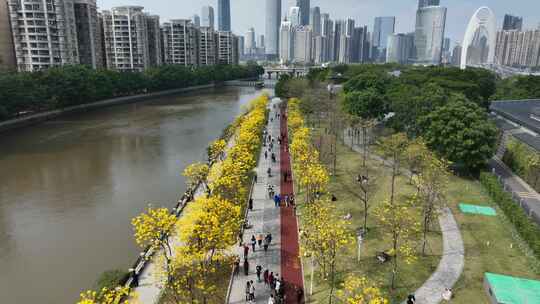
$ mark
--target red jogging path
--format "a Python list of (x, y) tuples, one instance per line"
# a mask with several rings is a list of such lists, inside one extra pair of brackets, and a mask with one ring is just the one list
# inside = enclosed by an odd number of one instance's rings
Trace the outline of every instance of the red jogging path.
[[(282, 276), (286, 284), (286, 304), (304, 303), (303, 297), (298, 296), (297, 290), (301, 288), (303, 292), (303, 278), (301, 262), (299, 256), (299, 245), (298, 224), (293, 207), (287, 207), (283, 204), (280, 211), (281, 227), (281, 270)], [(280, 146), (281, 192), (281, 197), (294, 193), (293, 185), (291, 175), (291, 168), (290, 155), (288, 149), (288, 130), (287, 126), (286, 103), (283, 102), (281, 112), (281, 122), (280, 129), (282, 137), (282, 143)], [(287, 180), (284, 180), (284, 172), (289, 173)]]

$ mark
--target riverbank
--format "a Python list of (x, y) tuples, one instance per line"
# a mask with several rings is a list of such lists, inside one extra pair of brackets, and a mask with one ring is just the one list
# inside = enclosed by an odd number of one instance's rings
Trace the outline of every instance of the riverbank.
[(185, 88), (173, 89), (150, 93), (107, 99), (91, 103), (68, 107), (61, 109), (48, 111), (8, 120), (0, 122), (0, 133), (37, 124), (63, 115), (77, 113), (116, 105), (132, 103), (150, 99), (202, 90), (217, 88), (223, 86), (239, 86), (239, 81), (250, 81), (253, 79), (238, 79), (240, 80), (228, 81), (221, 83), (214, 83), (205, 85), (193, 86)]

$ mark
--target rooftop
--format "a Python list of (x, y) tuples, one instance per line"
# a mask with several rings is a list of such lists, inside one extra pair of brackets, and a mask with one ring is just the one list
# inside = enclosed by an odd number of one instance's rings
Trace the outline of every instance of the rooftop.
[(535, 303), (540, 303), (540, 281), (497, 274), (486, 272), (485, 277), (490, 286), (490, 291), (492, 292), (498, 303), (512, 304)]

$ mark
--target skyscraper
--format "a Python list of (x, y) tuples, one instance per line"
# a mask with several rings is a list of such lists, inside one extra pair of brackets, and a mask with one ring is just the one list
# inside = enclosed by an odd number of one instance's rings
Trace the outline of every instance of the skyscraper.
[(258, 36), (257, 45), (258, 48), (265, 48), (265, 35), (262, 35), (262, 34)]
[(104, 39), (106, 56), (107, 68), (123, 71), (141, 71), (149, 66), (149, 51), (147, 30), (147, 20), (145, 15), (141, 6), (123, 6), (114, 8), (110, 11), (103, 11), (104, 33)]
[(321, 17), (320, 8), (317, 6), (310, 9), (310, 20), (309, 24), (312, 28), (313, 34), (314, 37), (322, 35), (321, 34)]
[(221, 31), (231, 31), (231, 21), (230, 4), (230, 0), (218, 0), (218, 30)]
[(451, 64), (454, 66), (460, 66), (461, 62), (461, 57), (462, 49), (461, 45), (457, 44), (453, 49), (452, 53)]
[(440, 4), (440, 0), (419, 0), (419, 3), (418, 7), (419, 9), (424, 7), (431, 6), (439, 6)]
[(301, 21), (301, 15), (300, 8), (298, 7), (290, 7), (289, 13), (289, 17), (288, 17), (290, 22), (293, 27), (301, 25), (300, 23)]
[(16, 62), (14, 50), (13, 39), (10, 25), (9, 16), (7, 5), (7, 1), (1, 0), (0, 3), (0, 70), (5, 69), (16, 69)]
[(310, 15), (310, 0), (297, 0), (296, 2), (296, 6), (300, 8), (300, 25), (304, 25), (305, 26), (309, 25)]
[(255, 31), (253, 27), (246, 32), (245, 38), (245, 42), (246, 54), (250, 55), (255, 54), (256, 44)]
[(507, 14), (504, 16), (503, 29), (504, 30), (516, 30), (520, 31), (522, 30), (523, 18)]
[(312, 32), (310, 26), (299, 26), (294, 29), (294, 46), (293, 57), (295, 62), (306, 63), (312, 62), (311, 61), (312, 37)]
[(335, 52), (334, 43), (334, 22), (330, 18), (329, 14), (326, 13), (321, 15), (321, 35), (324, 39), (320, 40), (320, 45), (324, 49), (320, 50), (321, 55), (320, 62), (333, 61)]
[(201, 12), (201, 22), (200, 26), (205, 27), (209, 27), (213, 29), (214, 29), (214, 11), (213, 7), (209, 6), (203, 6)]
[(405, 34), (400, 33), (398, 34), (393, 34), (388, 36), (387, 48), (386, 61), (388, 63), (392, 63), (407, 64), (411, 56), (411, 51), (413, 47), (414, 41), (413, 36)]
[(200, 16), (196, 14), (194, 15), (193, 15), (191, 20), (194, 25), (194, 26), (199, 27), (201, 26), (201, 23)]
[(294, 42), (293, 37), (293, 28), (291, 22), (285, 19), (281, 24), (280, 29), (280, 39), (279, 50), (280, 61), (284, 63), (289, 61), (293, 59), (293, 46)]
[(384, 62), (386, 57), (387, 40), (390, 35), (394, 34), (395, 26), (395, 17), (376, 17), (374, 21), (374, 26), (372, 36), (371, 45), (372, 49), (371, 58), (375, 61), (380, 62)]
[(279, 50), (279, 39), (281, 16), (281, 0), (266, 0), (266, 24), (265, 33), (266, 41), (265, 45), (266, 47), (265, 52), (268, 60), (273, 60), (278, 58)]
[(238, 43), (237, 48), (239, 53), (239, 57), (243, 57), (245, 53), (245, 37), (243, 36), (238, 36)]
[(442, 52), (445, 29), (446, 14), (447, 10), (445, 7), (435, 6), (427, 6), (417, 10), (415, 33), (415, 43), (417, 63), (431, 65), (437, 65), (441, 63)]
[[(77, 39), (74, 9), (74, 2), (70, 0), (56, 1), (54, 11), (41, 4), (37, 4), (32, 0), (9, 0), (10, 22), (12, 29), (14, 46), (18, 69), (21, 71), (35, 71), (65, 64), (79, 64), (78, 44)], [(27, 7), (31, 7), (31, 12), (27, 12)], [(29, 33), (38, 33), (38, 35), (29, 35)]]
[(352, 40), (351, 55), (351, 62), (360, 63), (366, 62), (369, 58), (369, 47), (370, 45), (368, 37), (369, 37), (368, 32), (367, 25), (362, 27), (358, 27), (354, 28)]

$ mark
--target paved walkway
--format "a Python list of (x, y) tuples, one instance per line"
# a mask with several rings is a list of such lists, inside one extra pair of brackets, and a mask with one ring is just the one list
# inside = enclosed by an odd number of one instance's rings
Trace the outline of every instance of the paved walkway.
[[(293, 207), (281, 207), (281, 237), (283, 244), (281, 252), (282, 263), (281, 270), (285, 282), (287, 282), (286, 297), (286, 303), (302, 303), (303, 297), (299, 299), (298, 290), (303, 288), (303, 276), (302, 265), (300, 259), (299, 238), (297, 218)], [(284, 144), (280, 147), (281, 161), (281, 173), (292, 173), (290, 155), (288, 149), (288, 137), (287, 118), (285, 108), (282, 109), (281, 129), (281, 133), (284, 139)], [(294, 193), (292, 177), (285, 179), (281, 177), (281, 193), (282, 197), (289, 196)]]
[[(250, 244), (250, 240), (252, 235), (272, 233), (272, 240), (267, 253), (263, 249), (257, 246), (255, 252), (252, 252), (251, 247), (248, 255), (249, 269), (249, 274), (246, 276), (243, 271), (242, 262), (240, 272), (233, 280), (229, 303), (246, 303), (246, 284), (248, 280), (255, 282), (255, 303), (267, 303), (270, 293), (270, 289), (265, 286), (264, 282), (257, 282), (257, 278), (255, 270), (256, 265), (262, 265), (263, 271), (267, 269), (275, 274), (281, 275), (281, 236), (280, 209), (275, 207), (273, 200), (269, 198), (267, 188), (269, 184), (273, 185), (276, 193), (280, 193), (280, 159), (279, 146), (277, 142), (277, 138), (280, 133), (280, 118), (274, 118), (276, 111), (279, 109), (277, 100), (272, 100), (269, 106), (271, 110), (269, 115), (273, 120), (269, 121), (267, 129), (272, 138), (275, 138), (273, 151), (276, 156), (276, 162), (273, 163), (269, 154), (266, 160), (264, 156), (264, 151), (269, 148), (268, 145), (262, 149), (258, 164), (255, 170), (258, 177), (257, 182), (254, 187), (252, 196), (253, 200), (253, 210), (248, 212), (247, 218), (252, 227), (244, 231), (243, 238), (243, 242)], [(243, 251), (242, 247), (236, 247), (236, 254), (242, 258), (243, 256)], [(267, 170), (270, 166), (273, 177), (268, 177)]]
[[(442, 257), (436, 270), (430, 277), (419, 289), (414, 292), (417, 304), (435, 304), (442, 302), (442, 292), (447, 288), (452, 288), (461, 275), (464, 265), (464, 248), (459, 227), (456, 222), (450, 209), (444, 208), (439, 217), (439, 222), (443, 238), (443, 252)], [(344, 142), (355, 151), (362, 153), (363, 149), (360, 145), (352, 144), (352, 139), (347, 129), (344, 134)], [(383, 159), (373, 154), (369, 154), (376, 160), (386, 163)]]
[(499, 176), (504, 186), (505, 190), (510, 192), (516, 201), (520, 203), (526, 214), (532, 217), (535, 222), (540, 226), (540, 195), (521, 178), (513, 173), (511, 169), (506, 166), (498, 157), (494, 157), (489, 161), (488, 165), (491, 169), (493, 173)]

